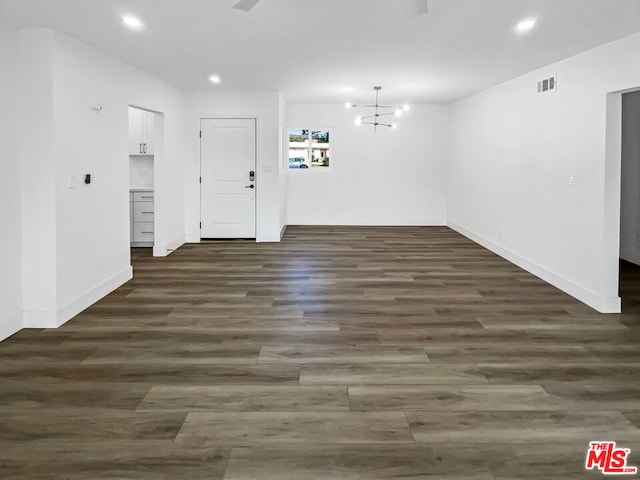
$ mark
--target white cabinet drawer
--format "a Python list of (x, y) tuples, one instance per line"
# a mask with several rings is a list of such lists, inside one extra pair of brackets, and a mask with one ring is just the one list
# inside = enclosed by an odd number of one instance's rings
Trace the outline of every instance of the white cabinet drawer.
[(137, 223), (138, 222), (154, 222), (154, 206), (153, 202), (134, 202), (133, 207), (133, 221)]
[(135, 247), (153, 246), (154, 242), (154, 190), (137, 190), (131, 192), (131, 197), (132, 201), (130, 205), (131, 211), (131, 245)]
[(133, 228), (133, 242), (154, 242), (154, 224), (146, 222), (144, 223), (134, 223)]
[(152, 191), (134, 191), (133, 194), (133, 200), (136, 202), (140, 201), (141, 202), (153, 202), (154, 200), (154, 192)]

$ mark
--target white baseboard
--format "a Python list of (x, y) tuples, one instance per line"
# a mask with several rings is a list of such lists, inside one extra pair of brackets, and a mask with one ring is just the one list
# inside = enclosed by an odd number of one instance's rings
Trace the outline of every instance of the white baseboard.
[(620, 313), (621, 309), (621, 299), (618, 297), (603, 297), (560, 275), (482, 236), (455, 223), (450, 221), (447, 226), (484, 247), (568, 294), (591, 307), (601, 313)]
[(185, 243), (201, 243), (201, 240), (200, 233), (187, 233), (185, 236)]
[(295, 217), (289, 219), (288, 224), (291, 225), (317, 226), (446, 226), (446, 220), (441, 218), (400, 218), (394, 217), (386, 218), (382, 217), (378, 218), (364, 218), (360, 217), (340, 218), (309, 218)]
[(17, 314), (10, 316), (0, 321), (0, 341), (5, 339), (16, 333), (23, 328), (23, 316), (22, 312)]
[(127, 266), (124, 270), (89, 290), (62, 308), (58, 309), (57, 316), (57, 320), (58, 326), (60, 326), (122, 285), (133, 278), (133, 270), (131, 266)]
[(281, 235), (279, 231), (277, 232), (272, 232), (262, 233), (256, 238), (256, 242), (259, 243), (279, 243), (281, 240)]
[(65, 323), (87, 308), (125, 283), (133, 277), (133, 271), (131, 265), (121, 272), (117, 274), (79, 296), (74, 300), (56, 311), (24, 311), (24, 328), (57, 328)]
[(35, 328), (39, 329), (44, 328), (56, 328), (60, 325), (57, 324), (57, 312), (53, 311), (24, 311), (23, 316), (24, 328)]
[(165, 257), (169, 255), (182, 246), (185, 242), (185, 238), (183, 237), (178, 240), (176, 240), (167, 245), (159, 246), (153, 246), (153, 257)]
[(282, 226), (280, 233), (280, 242), (284, 236), (286, 230), (288, 226), (287, 224), (286, 224)]

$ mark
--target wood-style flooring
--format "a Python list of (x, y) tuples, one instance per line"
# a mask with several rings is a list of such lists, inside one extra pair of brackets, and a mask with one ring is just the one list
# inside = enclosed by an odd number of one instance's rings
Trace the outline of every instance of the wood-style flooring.
[(624, 314), (602, 315), (445, 227), (289, 227), (281, 244), (262, 244), (246, 241), (220, 241), (184, 246), (167, 258), (152, 258), (148, 249), (133, 251), (134, 279), (57, 330), (24, 330), (0, 344), (0, 479), (332, 480), (337, 479), (558, 480), (605, 478), (599, 471), (587, 472), (584, 466), (589, 441), (612, 440), (631, 450), (628, 465), (640, 465), (640, 270), (628, 264), (622, 264)]

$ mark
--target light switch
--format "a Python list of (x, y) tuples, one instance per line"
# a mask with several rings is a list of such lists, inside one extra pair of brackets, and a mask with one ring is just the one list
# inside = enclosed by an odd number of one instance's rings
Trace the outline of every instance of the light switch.
[(76, 188), (77, 186), (77, 174), (70, 174), (68, 177), (68, 188)]

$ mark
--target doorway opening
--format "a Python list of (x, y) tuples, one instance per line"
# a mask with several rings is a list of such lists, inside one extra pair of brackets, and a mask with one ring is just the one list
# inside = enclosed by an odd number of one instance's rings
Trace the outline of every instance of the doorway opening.
[(620, 241), (619, 288), (623, 312), (639, 311), (640, 299), (640, 90), (626, 92), (621, 94), (621, 110), (620, 195)]
[(152, 248), (157, 245), (157, 206), (156, 202), (157, 190), (156, 179), (158, 167), (164, 154), (164, 114), (133, 106), (128, 107), (129, 127), (129, 208), (130, 245), (133, 249), (143, 247)]

